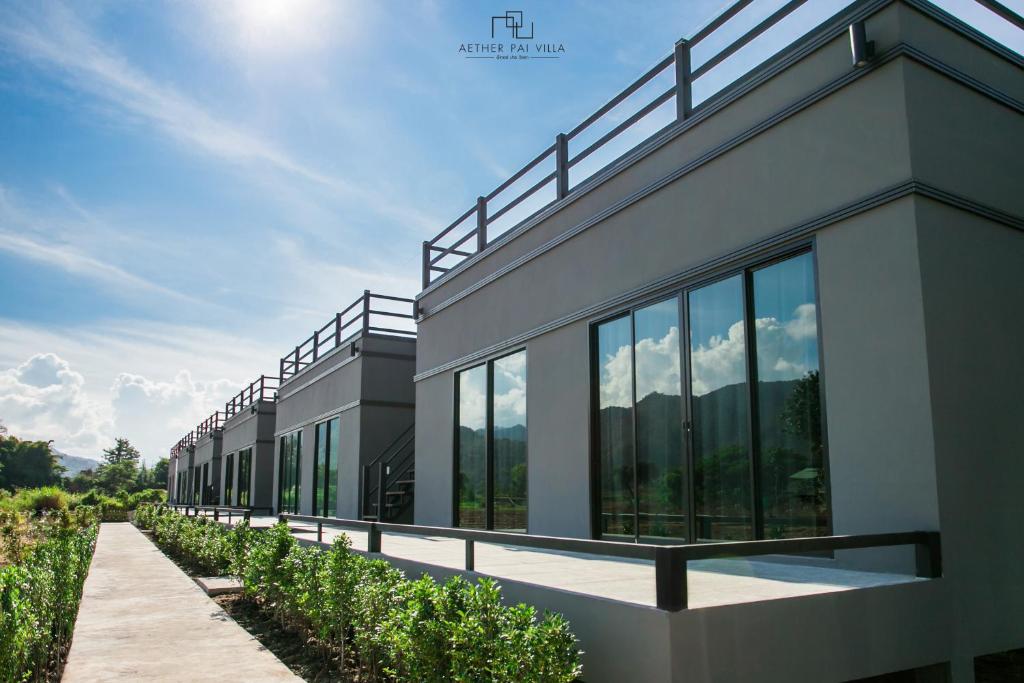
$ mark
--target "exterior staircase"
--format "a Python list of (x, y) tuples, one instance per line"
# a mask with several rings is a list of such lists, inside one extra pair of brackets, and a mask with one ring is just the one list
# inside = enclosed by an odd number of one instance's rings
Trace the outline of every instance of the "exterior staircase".
[(415, 485), (415, 450), (414, 446), (415, 426), (413, 423), (390, 444), (372, 461), (362, 467), (362, 493), (361, 518), (365, 520), (400, 523), (411, 523), (413, 519), (413, 504)]

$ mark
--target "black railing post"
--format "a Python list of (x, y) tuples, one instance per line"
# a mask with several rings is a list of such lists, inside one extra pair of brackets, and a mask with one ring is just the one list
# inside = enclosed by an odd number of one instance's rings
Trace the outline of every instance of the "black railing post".
[(285, 376), (285, 359), (281, 357), (279, 364), (279, 377), (283, 380)]
[(322, 542), (323, 534), (323, 523), (318, 521), (317, 526), (317, 542), (320, 543)]
[(426, 289), (430, 283), (430, 241), (423, 241), (422, 246), (422, 289)]
[(384, 466), (384, 462), (379, 462), (377, 466), (378, 485), (377, 492), (377, 519), (382, 522), (385, 521), (384, 514), (385, 495)]
[(244, 521), (249, 522), (251, 521), (251, 510), (245, 510), (243, 514), (243, 517)]
[(569, 170), (568, 147), (568, 139), (565, 133), (559, 133), (556, 137), (555, 149), (556, 165), (556, 198), (559, 199), (566, 197), (569, 191)]
[(677, 120), (684, 120), (692, 114), (692, 90), (690, 46), (687, 40), (682, 39), (676, 43), (674, 59), (675, 63), (676, 87)]
[(312, 362), (316, 362), (318, 358), (319, 334), (319, 330), (315, 330), (313, 333), (312, 344), (313, 342), (312, 357)]
[(471, 539), (465, 539), (465, 571), (475, 571), (475, 552), (474, 541)]
[(487, 244), (487, 199), (481, 196), (477, 198), (477, 207), (476, 211), (477, 215), (477, 252), (483, 251)]
[(656, 601), (658, 609), (669, 611), (679, 611), (687, 608), (688, 599), (686, 570), (687, 564), (681, 547), (666, 546), (655, 549), (655, 567)]
[(915, 544), (916, 576), (924, 578), (940, 578), (942, 574), (941, 545), (939, 532), (924, 532), (926, 537), (924, 540)]
[(364, 336), (369, 332), (370, 322), (370, 290), (364, 290), (362, 302), (362, 331)]
[(297, 374), (299, 370), (300, 356), (300, 346), (296, 346), (294, 352), (295, 358), (293, 368), (293, 374)]
[(381, 553), (381, 533), (376, 524), (371, 522), (371, 525), (368, 531), (368, 540), (367, 551), (371, 553)]
[(335, 348), (340, 347), (341, 339), (341, 312), (337, 313), (336, 312), (335, 321), (334, 342)]

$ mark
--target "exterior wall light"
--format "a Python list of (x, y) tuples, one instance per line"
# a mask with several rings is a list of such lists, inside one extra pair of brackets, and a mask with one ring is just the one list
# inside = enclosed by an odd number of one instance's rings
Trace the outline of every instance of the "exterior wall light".
[(853, 67), (860, 68), (866, 66), (874, 55), (875, 49), (875, 45), (874, 41), (867, 41), (864, 22), (859, 21), (850, 25), (849, 31), (851, 46)]

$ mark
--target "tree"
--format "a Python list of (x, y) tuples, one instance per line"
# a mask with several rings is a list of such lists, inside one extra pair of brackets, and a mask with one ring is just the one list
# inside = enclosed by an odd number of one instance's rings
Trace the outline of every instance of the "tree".
[(152, 469), (153, 486), (164, 488), (167, 484), (169, 467), (169, 458), (160, 458), (155, 464)]
[(112, 495), (121, 490), (131, 490), (135, 488), (137, 477), (137, 470), (133, 461), (129, 460), (104, 463), (97, 470), (95, 478), (96, 484), (107, 493)]
[(127, 438), (117, 437), (113, 447), (103, 451), (104, 459), (107, 464), (113, 464), (125, 462), (131, 462), (133, 469), (137, 466), (140, 459), (140, 454), (138, 450), (131, 445)]
[(51, 448), (51, 442), (21, 440), (14, 436), (0, 435), (0, 488), (10, 489), (51, 485), (59, 482), (61, 476), (66, 470), (59, 462), (58, 458)]

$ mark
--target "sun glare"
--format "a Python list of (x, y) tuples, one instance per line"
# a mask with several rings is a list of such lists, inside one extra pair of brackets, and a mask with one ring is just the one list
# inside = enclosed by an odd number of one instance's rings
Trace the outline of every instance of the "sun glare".
[(236, 0), (231, 5), (229, 29), (234, 32), (241, 47), (250, 53), (275, 53), (304, 52), (321, 48), (337, 37), (338, 25), (334, 12), (339, 5), (329, 0)]

